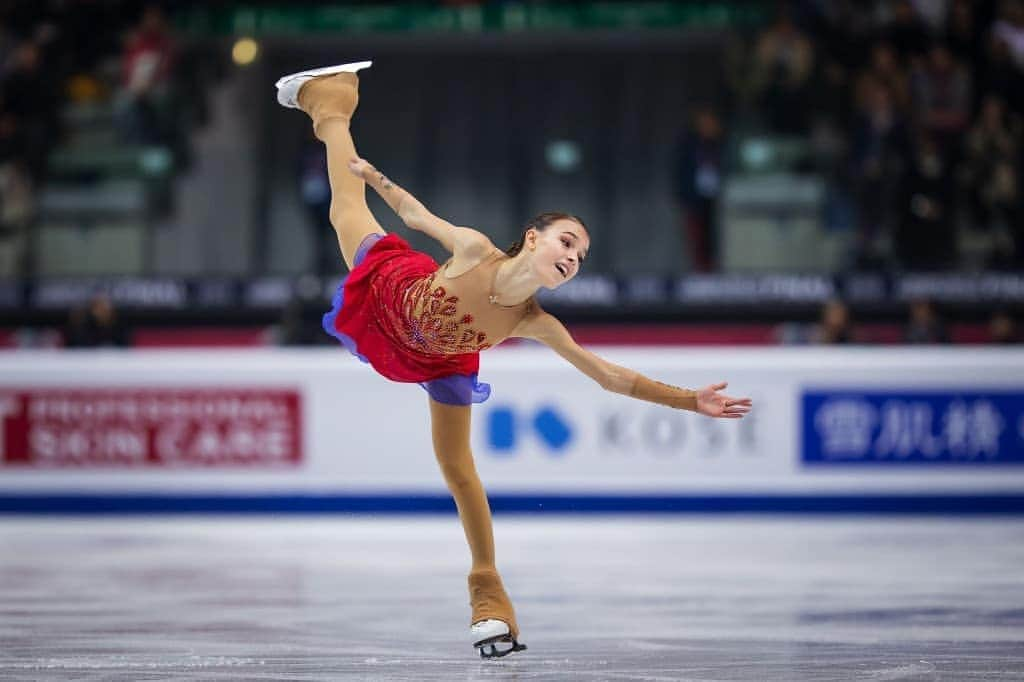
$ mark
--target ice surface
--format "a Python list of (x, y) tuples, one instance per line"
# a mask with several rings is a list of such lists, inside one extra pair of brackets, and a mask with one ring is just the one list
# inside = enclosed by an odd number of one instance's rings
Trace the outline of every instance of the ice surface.
[(1024, 679), (1024, 519), (842, 519), (714, 517), (498, 517), (498, 560), (517, 609), (527, 651), (499, 661), (479, 661), (469, 643), (466, 586), (468, 555), (456, 517), (374, 519), (365, 517), (238, 518), (161, 517), (157, 518), (1, 518), (0, 523), (0, 680), (93, 680), (240, 679), (253, 680), (993, 680)]

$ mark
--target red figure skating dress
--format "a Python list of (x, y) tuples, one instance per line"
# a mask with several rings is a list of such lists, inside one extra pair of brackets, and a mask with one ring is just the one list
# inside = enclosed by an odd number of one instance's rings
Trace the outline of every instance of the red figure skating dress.
[(478, 381), (479, 353), (506, 338), (534, 303), (531, 299), (517, 306), (494, 306), (489, 300), (494, 274), (506, 256), (497, 250), (475, 267), (456, 277), (446, 277), (447, 263), (440, 267), (429, 255), (415, 250), (400, 236), (372, 234), (365, 239), (357, 251), (352, 271), (342, 280), (332, 302), (332, 309), (323, 318), (323, 327), (359, 359), (370, 364), (378, 373), (392, 381), (421, 384), (436, 401), (459, 406), (482, 402), (490, 396), (490, 385)]

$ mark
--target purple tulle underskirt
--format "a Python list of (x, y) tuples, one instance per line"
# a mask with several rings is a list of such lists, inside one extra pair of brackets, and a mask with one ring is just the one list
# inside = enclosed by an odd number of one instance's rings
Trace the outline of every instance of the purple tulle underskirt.
[[(454, 374), (419, 383), (436, 402), (452, 405), (467, 405), (484, 402), (490, 396), (491, 388), (489, 384), (477, 381), (477, 374), (467, 375)], [(348, 335), (338, 331), (335, 327), (335, 320), (343, 305), (346, 276), (340, 282), (332, 299), (331, 310), (322, 317), (322, 325), (325, 331), (336, 339), (353, 355), (363, 362), (369, 364), (369, 360), (359, 352), (355, 340)], [(369, 251), (384, 235), (378, 233), (369, 235), (360, 243), (355, 256), (354, 266), (360, 265)]]

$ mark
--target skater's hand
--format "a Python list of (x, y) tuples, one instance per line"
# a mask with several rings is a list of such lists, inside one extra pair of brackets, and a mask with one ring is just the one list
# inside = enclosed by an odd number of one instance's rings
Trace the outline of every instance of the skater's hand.
[(364, 159), (356, 157), (348, 161), (348, 167), (351, 173), (357, 177), (364, 178), (375, 170), (372, 164), (371, 164)]
[(727, 382), (716, 383), (698, 390), (696, 395), (697, 403), (697, 412), (706, 416), (737, 419), (742, 417), (752, 409), (752, 402), (750, 398), (734, 398), (718, 392), (726, 388)]

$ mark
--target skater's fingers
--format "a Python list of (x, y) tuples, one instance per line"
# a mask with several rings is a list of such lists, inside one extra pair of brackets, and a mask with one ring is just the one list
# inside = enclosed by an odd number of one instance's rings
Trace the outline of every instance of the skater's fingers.
[(714, 384), (710, 386), (710, 390), (717, 392), (722, 390), (726, 388), (729, 382), (719, 382), (721, 383)]

